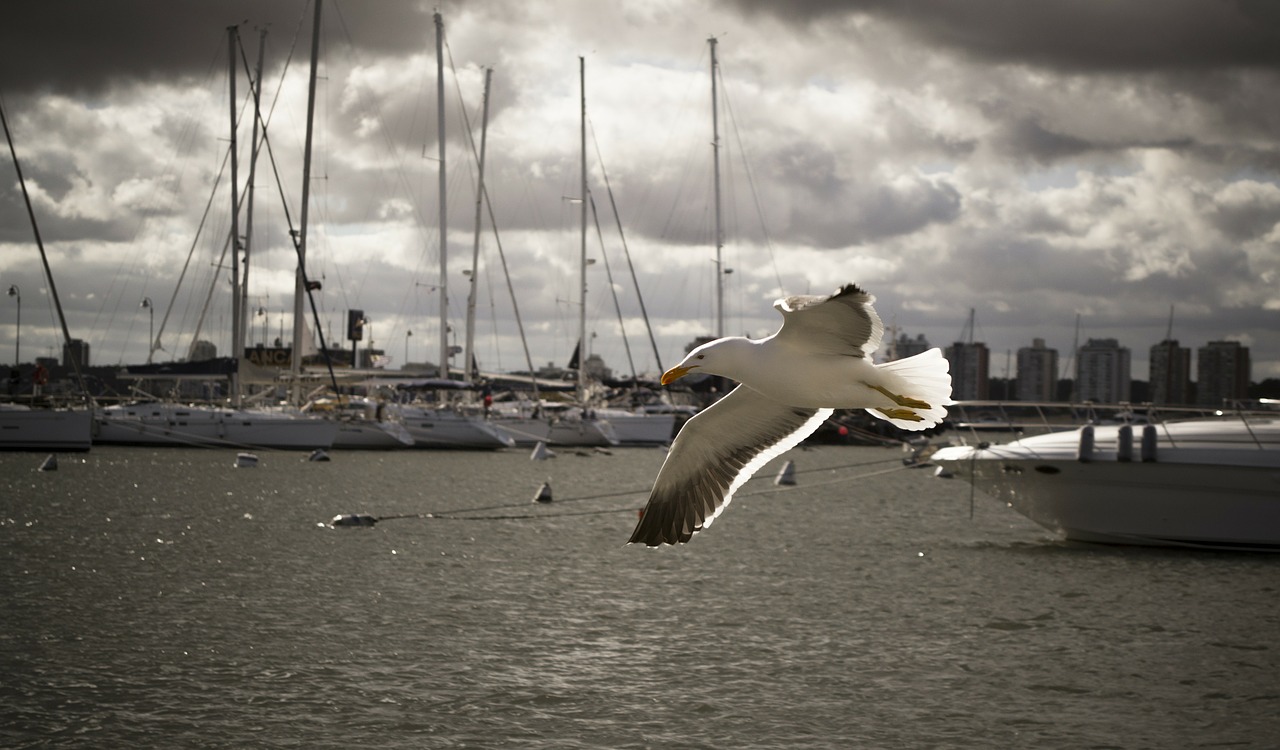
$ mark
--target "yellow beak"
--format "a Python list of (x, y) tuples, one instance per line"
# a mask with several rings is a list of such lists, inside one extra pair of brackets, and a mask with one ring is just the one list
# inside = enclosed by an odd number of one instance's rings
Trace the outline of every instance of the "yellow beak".
[(661, 384), (665, 386), (686, 375), (688, 372), (697, 367), (696, 365), (693, 366), (677, 366), (672, 368), (665, 372), (661, 378)]

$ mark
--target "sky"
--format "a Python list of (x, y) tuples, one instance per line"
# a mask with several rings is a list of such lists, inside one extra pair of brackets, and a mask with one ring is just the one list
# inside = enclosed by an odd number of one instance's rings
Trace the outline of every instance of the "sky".
[[(590, 204), (586, 309), (587, 346), (618, 374), (653, 374), (678, 362), (688, 341), (715, 331), (717, 271), (721, 271), (725, 333), (763, 337), (780, 324), (772, 300), (788, 294), (826, 294), (851, 281), (873, 293), (887, 328), (940, 346), (972, 338), (990, 347), (992, 376), (1013, 376), (1010, 354), (1040, 338), (1067, 364), (1075, 342), (1111, 337), (1132, 351), (1133, 377), (1146, 378), (1149, 348), (1169, 334), (1193, 350), (1212, 340), (1236, 340), (1251, 348), (1254, 381), (1280, 377), (1280, 5), (1262, 0), (796, 1), (733, 0), (372, 2), (327, 0), (322, 7), (307, 246), (325, 337), (345, 347), (346, 310), (363, 309), (371, 338), (397, 368), (404, 362), (438, 361), (441, 344), (435, 9), (444, 20), (448, 345), (465, 345), (469, 284), (476, 279), (475, 357), (487, 371), (525, 368), (516, 305), (533, 364), (566, 363), (579, 337), (581, 229), (579, 64), (584, 69)], [(288, 235), (300, 222), (312, 5), (301, 0), (46, 2), (15, 5), (0, 31), (0, 93), (71, 333), (89, 342), (93, 365), (143, 362), (154, 330), (157, 362), (184, 357), (194, 336), (230, 347), (230, 223), (228, 26), (237, 26), (236, 114), (240, 191), (248, 181), (251, 114), (248, 78), (265, 35), (262, 106), (270, 145), (257, 160), (249, 252), (250, 344), (289, 337), (295, 257)], [(0, 297), (0, 362), (12, 362), (19, 331), (22, 361), (61, 351), (59, 335), (16, 175), (8, 159), (0, 163), (0, 288), (18, 287), (22, 298)], [(716, 264), (710, 38), (716, 41), (724, 248)], [(490, 207), (477, 208), (475, 191), (486, 69), (491, 69), (484, 176)]]

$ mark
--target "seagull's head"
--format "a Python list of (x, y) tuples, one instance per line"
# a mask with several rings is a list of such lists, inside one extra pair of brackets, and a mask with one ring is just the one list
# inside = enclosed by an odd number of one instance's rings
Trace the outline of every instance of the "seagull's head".
[(663, 385), (667, 385), (694, 371), (737, 379), (735, 375), (736, 364), (739, 360), (739, 353), (751, 347), (752, 342), (743, 337), (731, 337), (716, 340), (702, 345), (692, 350), (681, 363), (665, 372), (660, 380)]

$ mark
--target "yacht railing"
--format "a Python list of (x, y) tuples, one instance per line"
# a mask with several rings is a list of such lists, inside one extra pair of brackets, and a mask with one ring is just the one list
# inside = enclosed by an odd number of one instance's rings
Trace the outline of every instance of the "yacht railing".
[[(1258, 436), (1250, 421), (1260, 419), (1280, 419), (1280, 402), (1268, 399), (1231, 401), (1219, 407), (1169, 405), (1145, 403), (1045, 402), (989, 400), (973, 400), (961, 401), (949, 406), (948, 422), (953, 429), (971, 435), (976, 442), (985, 440), (978, 432), (999, 432), (1025, 435), (1074, 430), (1086, 425), (1123, 424), (1139, 425), (1152, 424), (1161, 426), (1181, 420), (1230, 417), (1240, 419), (1260, 450), (1272, 448)], [(1174, 443), (1170, 430), (1163, 429), (1165, 438)]]

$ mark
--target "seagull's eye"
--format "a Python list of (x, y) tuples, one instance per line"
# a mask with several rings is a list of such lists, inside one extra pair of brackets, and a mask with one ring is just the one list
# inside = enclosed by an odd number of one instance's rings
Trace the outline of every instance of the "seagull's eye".
[(705, 355), (701, 354), (699, 354), (696, 358), (696, 359), (701, 360), (705, 359)]

